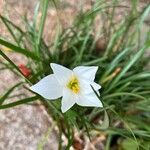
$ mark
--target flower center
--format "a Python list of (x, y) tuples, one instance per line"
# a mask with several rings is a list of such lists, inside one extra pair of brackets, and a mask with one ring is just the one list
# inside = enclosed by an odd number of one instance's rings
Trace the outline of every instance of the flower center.
[(78, 79), (76, 77), (72, 77), (74, 78), (70, 78), (72, 79), (68, 82), (67, 87), (75, 93), (79, 93), (80, 88), (79, 85)]

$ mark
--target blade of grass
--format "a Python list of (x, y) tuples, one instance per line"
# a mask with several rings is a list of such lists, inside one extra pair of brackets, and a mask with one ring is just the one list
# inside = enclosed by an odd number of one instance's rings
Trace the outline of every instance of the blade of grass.
[(126, 78), (120, 81), (117, 85), (117, 86), (123, 84), (124, 84), (128, 82), (139, 80), (148, 79), (150, 79), (150, 72), (144, 72), (142, 73), (136, 74)]
[(106, 72), (104, 74), (101, 79), (101, 82), (103, 82), (103, 80), (110, 72), (111, 74), (111, 72), (117, 65), (125, 56), (129, 51), (131, 48), (126, 48), (120, 52), (113, 60), (111, 63), (111, 65), (110, 63), (106, 69)]
[(21, 71), (8, 57), (0, 50), (0, 54), (3, 58), (9, 62), (12, 67), (16, 69), (16, 71), (18, 71), (30, 84), (31, 82), (30, 81)]
[(12, 25), (10, 26), (12, 26), (21, 33), (23, 34), (23, 30), (19, 27), (16, 25), (11, 21), (4, 17), (5, 16), (0, 15), (0, 17), (2, 20), (6, 20), (4, 21), (8, 23)]
[(2, 104), (8, 97), (13, 91), (13, 90), (22, 84), (22, 83), (23, 82), (19, 83), (10, 88), (1, 98), (0, 96), (0, 105), (2, 105)]
[(119, 40), (120, 36), (121, 38), (126, 29), (125, 22), (121, 22), (119, 28), (116, 32), (114, 32), (111, 38), (112, 39), (110, 39), (104, 54), (105, 57), (109, 55), (110, 54), (112, 50), (115, 45), (114, 43), (118, 42), (116, 41)]
[(39, 60), (39, 57), (35, 55), (36, 54), (26, 49), (24, 49), (20, 47), (14, 45), (2, 39), (0, 39), (0, 44), (7, 47), (16, 52), (23, 54), (25, 56), (30, 58), (34, 60)]
[(150, 11), (150, 5), (147, 5), (141, 15), (140, 18), (138, 26), (138, 28), (142, 28), (141, 27), (146, 17), (149, 15)]
[(38, 14), (39, 12), (40, 3), (39, 1), (36, 5), (35, 9), (34, 10), (33, 24), (32, 24), (35, 35), (36, 37), (36, 33), (37, 25), (36, 27), (37, 23)]
[(39, 97), (38, 96), (34, 96), (34, 97), (27, 98), (14, 102), (8, 104), (2, 105), (1, 104), (0, 109), (12, 108), (13, 107), (27, 103), (35, 101), (39, 99)]
[[(106, 130), (109, 126), (109, 121), (110, 123), (109, 118), (109, 117), (107, 112), (105, 108), (104, 111), (104, 118), (103, 122), (100, 126), (98, 125), (99, 126), (94, 125), (95, 129), (100, 130)], [(103, 103), (102, 100), (101, 101), (100, 97), (93, 87), (91, 86), (92, 89), (99, 100)], [(105, 104), (103, 104), (103, 105), (104, 105)]]
[(135, 54), (136, 55), (132, 57), (130, 61), (129, 61), (118, 75), (112, 82), (110, 86), (107, 91), (107, 92), (111, 90), (115, 85), (125, 74), (132, 66), (143, 54), (147, 47), (145, 47), (141, 49)]
[(127, 121), (125, 121), (125, 119), (117, 113), (114, 109), (109, 109), (118, 117), (119, 117), (120, 120), (124, 123), (125, 127), (131, 134), (132, 135), (134, 140), (138, 147), (138, 150), (139, 150), (139, 147), (137, 139), (134, 132)]
[(42, 137), (42, 138), (39, 142), (37, 148), (37, 150), (43, 150), (45, 145), (48, 141), (49, 137), (52, 133), (53, 130), (56, 125), (56, 122), (52, 122), (51, 126), (50, 126), (46, 132)]
[[(10, 21), (9, 21), (5, 18), (0, 15), (0, 17), (2, 21), (5, 25), (11, 35), (17, 44), (18, 45), (20, 46), (19, 41), (17, 38), (18, 35), (15, 35), (14, 30), (14, 29), (12, 29), (10, 25), (13, 25), (14, 28), (15, 27), (16, 30), (16, 28), (19, 29), (17, 28), (19, 27), (14, 26), (15, 25)], [(21, 31), (20, 29), (19, 31)], [(21, 33), (23, 33), (22, 31)]]
[(37, 45), (38, 46), (37, 49), (38, 47), (37, 52), (38, 53), (40, 45), (40, 43), (43, 32), (46, 19), (47, 12), (48, 8), (49, 0), (44, 0), (42, 1), (43, 3), (43, 7), (41, 21), (40, 22), (38, 35), (37, 40)]
[[(110, 95), (103, 96), (103, 100), (110, 99), (114, 97), (123, 96), (131, 96), (144, 100), (146, 100), (146, 98), (138, 94), (134, 93), (122, 92), (117, 92), (119, 93), (108, 94)], [(116, 100), (117, 100), (117, 99), (116, 98)]]
[(89, 65), (97, 65), (101, 62), (106, 60), (108, 58), (106, 57), (101, 57), (103, 58), (99, 58), (91, 61), (81, 63), (83, 64), (81, 65), (86, 65), (84, 66)]

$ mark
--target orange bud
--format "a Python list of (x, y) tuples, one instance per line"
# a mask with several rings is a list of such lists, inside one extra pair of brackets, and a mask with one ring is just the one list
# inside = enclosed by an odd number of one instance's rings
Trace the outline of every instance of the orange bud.
[(25, 64), (20, 64), (19, 67), (20, 71), (22, 72), (25, 77), (29, 77), (31, 74), (31, 70), (24, 65)]

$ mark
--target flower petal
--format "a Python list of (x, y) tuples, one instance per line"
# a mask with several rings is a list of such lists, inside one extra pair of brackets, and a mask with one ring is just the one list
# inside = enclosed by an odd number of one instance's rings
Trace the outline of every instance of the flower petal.
[[(89, 83), (91, 87), (92, 86), (94, 89), (95, 91), (96, 89), (96, 91), (102, 88), (101, 87), (99, 84), (98, 84), (94, 82), (90, 82), (92, 83)], [(93, 90), (93, 89), (92, 88), (92, 90)]]
[(73, 71), (63, 66), (53, 63), (50, 64), (50, 65), (57, 79), (61, 85), (67, 84), (65, 83), (67, 82), (69, 77), (73, 74)]
[(103, 107), (102, 103), (101, 102), (95, 94), (94, 92), (89, 94), (83, 95), (79, 95), (79, 99), (77, 99), (77, 104), (81, 106), (85, 106), (96, 107)]
[(61, 109), (63, 113), (67, 111), (69, 109), (75, 104), (77, 97), (76, 95), (72, 93), (69, 89), (65, 88), (63, 91), (63, 95)]
[(31, 89), (31, 90), (37, 93), (43, 97), (47, 99), (56, 99), (62, 96), (63, 90), (62, 86), (59, 84), (54, 74), (50, 74), (52, 75), (49, 75), (45, 77), (37, 83), (29, 88)]
[[(92, 88), (93, 87), (95, 91), (97, 91), (102, 87), (100, 85), (92, 81), (91, 82), (83, 79), (79, 79), (80, 86), (81, 90), (81, 92), (85, 94), (92, 93), (94, 92)], [(91, 88), (91, 86), (92, 86), (92, 87)]]
[(84, 66), (80, 66), (73, 69), (73, 70), (76, 74), (84, 79), (91, 80), (89, 81), (94, 81), (96, 73), (98, 69), (98, 67), (96, 66), (89, 66), (91, 67)]

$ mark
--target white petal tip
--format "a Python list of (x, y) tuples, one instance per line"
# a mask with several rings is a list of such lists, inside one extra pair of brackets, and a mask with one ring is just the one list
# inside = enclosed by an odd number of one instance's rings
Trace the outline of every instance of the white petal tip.
[(68, 110), (65, 110), (65, 109), (61, 107), (62, 114), (63, 113), (64, 113)]
[(34, 85), (28, 88), (30, 89), (30, 90), (34, 92), (36, 92), (36, 89), (35, 91)]
[(50, 63), (50, 66), (54, 65), (56, 63)]
[(93, 107), (101, 107), (102, 109), (103, 106), (101, 102), (98, 104), (93, 105)]
[(98, 107), (103, 107), (103, 104), (100, 102)]
[(50, 63), (50, 67), (52, 68), (57, 64), (54, 63)]
[(97, 71), (99, 67), (98, 66), (94, 66), (96, 71)]

